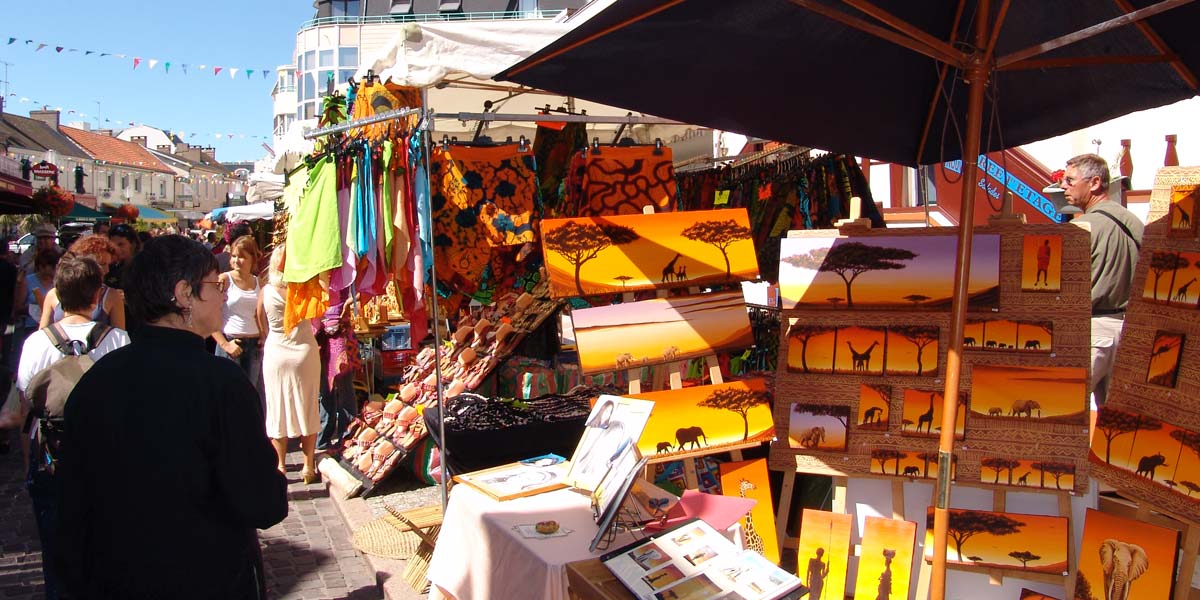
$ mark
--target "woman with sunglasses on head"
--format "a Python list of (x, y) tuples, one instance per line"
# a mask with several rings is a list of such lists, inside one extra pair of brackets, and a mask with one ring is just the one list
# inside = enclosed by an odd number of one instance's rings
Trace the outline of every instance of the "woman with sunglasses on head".
[(230, 270), (220, 275), (219, 279), (226, 293), (223, 325), (211, 334), (217, 343), (216, 354), (233, 360), (239, 364), (261, 394), (262, 386), (262, 346), (265, 321), (260, 302), (262, 286), (254, 271), (260, 256), (257, 244), (251, 236), (241, 236), (233, 242), (230, 249)]
[[(113, 262), (116, 258), (116, 251), (113, 244), (104, 234), (92, 234), (75, 241), (63, 256), (64, 259), (74, 257), (88, 257), (94, 259), (102, 270), (103, 276), (107, 276)], [(101, 296), (91, 315), (91, 320), (97, 323), (125, 329), (124, 294), (120, 291), (104, 285), (101, 289)], [(51, 289), (47, 294), (42, 307), (39, 328), (44, 328), (64, 317), (64, 311), (60, 304), (56, 289)]]
[(221, 326), (224, 301), (215, 257), (201, 245), (174, 234), (150, 240), (129, 266), (127, 300), (131, 321), (137, 324), (130, 345), (111, 352), (84, 374), (68, 399), (59, 473), (64, 502), (60, 508), (61, 565), (73, 597), (96, 599), (203, 598), (242, 599), (266, 597), (257, 531), (280, 523), (288, 513), (285, 477), (276, 470), (276, 456), (266, 434), (256, 392), (239, 367), (204, 351), (204, 338)]

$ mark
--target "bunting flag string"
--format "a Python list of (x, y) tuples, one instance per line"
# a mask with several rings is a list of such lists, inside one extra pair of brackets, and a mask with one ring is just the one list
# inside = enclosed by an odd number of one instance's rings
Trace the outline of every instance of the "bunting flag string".
[[(63, 54), (65, 49), (67, 54), (81, 52), (86, 56), (96, 56), (100, 58), (110, 57), (122, 60), (129, 58), (127, 54), (105, 52), (91, 49), (70, 48), (65, 46), (49, 44), (30, 39), (24, 39), (8, 36), (6, 45), (11, 46), (18, 41), (23, 41), (26, 46), (37, 45), (32, 51), (37, 52), (52, 46), (57, 54)], [(217, 76), (223, 71), (227, 71), (231, 79), (236, 80), (238, 71), (245, 73), (247, 81), (254, 79), (253, 75), (257, 74), (261, 75), (261, 79), (268, 79), (275, 69), (214, 66), (210, 67), (202, 64), (198, 66), (198, 71), (202, 73), (207, 71), (211, 68), (212, 75)], [(189, 74), (189, 65), (185, 63), (180, 63), (153, 58), (143, 58), (135, 55), (132, 59), (132, 70), (136, 70), (145, 62), (148, 71), (152, 71), (160, 63), (164, 65), (163, 73), (168, 75), (172, 64), (177, 64), (185, 76)]]

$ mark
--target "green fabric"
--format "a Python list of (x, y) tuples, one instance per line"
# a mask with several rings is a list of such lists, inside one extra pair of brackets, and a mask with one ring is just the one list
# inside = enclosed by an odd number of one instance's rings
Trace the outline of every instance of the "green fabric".
[(284, 281), (297, 283), (308, 281), (320, 273), (340, 266), (342, 259), (340, 248), (341, 243), (336, 185), (336, 166), (332, 157), (322, 157), (308, 173), (308, 183), (298, 203), (298, 210), (292, 211), (286, 243), (286, 259), (283, 277)]
[(301, 197), (307, 186), (309, 172), (307, 165), (302, 165), (289, 175), (287, 184), (284, 189), (282, 200), (284, 206), (288, 214), (296, 214)]
[(381, 198), (384, 248), (384, 254), (386, 262), (391, 260), (394, 243), (393, 209), (395, 205), (395, 200), (392, 188), (392, 180), (391, 163), (393, 152), (393, 144), (391, 140), (386, 140), (382, 146)]

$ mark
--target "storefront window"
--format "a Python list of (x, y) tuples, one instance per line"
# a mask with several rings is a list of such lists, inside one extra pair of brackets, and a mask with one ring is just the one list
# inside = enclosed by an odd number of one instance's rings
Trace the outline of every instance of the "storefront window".
[(317, 90), (315, 75), (311, 71), (303, 75), (304, 86), (303, 87), (302, 100), (311, 100), (316, 98), (316, 88)]
[(338, 62), (338, 66), (343, 67), (358, 67), (358, 48), (351, 46), (343, 46), (339, 48)]
[(309, 70), (315, 67), (316, 55), (316, 50), (310, 50), (304, 53), (304, 60), (300, 69), (301, 71)]
[(331, 49), (327, 50), (320, 50), (318, 56), (318, 67), (331, 67), (334, 63), (334, 50)]

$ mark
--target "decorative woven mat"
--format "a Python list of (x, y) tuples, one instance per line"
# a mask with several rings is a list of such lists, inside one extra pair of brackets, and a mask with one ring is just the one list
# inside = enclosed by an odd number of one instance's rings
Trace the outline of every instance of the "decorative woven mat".
[(355, 548), (363, 552), (391, 559), (408, 560), (414, 555), (422, 540), (415, 532), (408, 530), (394, 515), (388, 514), (373, 520), (354, 530), (352, 537), (352, 543)]

